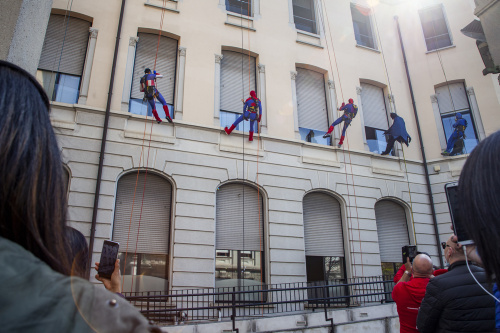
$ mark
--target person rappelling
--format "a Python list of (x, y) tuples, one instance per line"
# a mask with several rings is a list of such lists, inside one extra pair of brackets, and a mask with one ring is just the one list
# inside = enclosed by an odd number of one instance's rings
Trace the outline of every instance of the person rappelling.
[(354, 118), (357, 114), (358, 108), (353, 102), (352, 98), (348, 99), (348, 104), (343, 103), (339, 109), (339, 111), (344, 111), (344, 114), (332, 123), (327, 132), (322, 138), (326, 138), (333, 131), (334, 127), (342, 122), (344, 122), (342, 133), (340, 140), (337, 146), (339, 148), (342, 146), (345, 136), (347, 128), (351, 123)]
[(458, 154), (454, 151), (455, 144), (460, 140), (465, 139), (465, 130), (468, 124), (466, 120), (462, 118), (462, 114), (457, 112), (455, 116), (455, 123), (452, 125), (454, 129), (453, 133), (450, 136), (447, 143), (447, 149), (440, 154), (447, 156), (454, 155)]
[(250, 93), (250, 97), (244, 102), (243, 113), (240, 117), (238, 117), (234, 123), (233, 123), (229, 129), (226, 125), (225, 129), (224, 129), (227, 135), (230, 135), (237, 125), (243, 120), (250, 121), (249, 141), (253, 141), (254, 128), (254, 124), (255, 120), (260, 123), (262, 115), (262, 110), (261, 101), (257, 97), (256, 93), (252, 90)]
[(393, 148), (395, 141), (399, 142), (400, 144), (404, 143), (408, 146), (411, 141), (411, 137), (407, 132), (405, 124), (404, 119), (391, 111), (390, 116), (393, 120), (393, 124), (388, 130), (383, 133), (388, 136), (387, 146), (384, 152), (381, 153), (381, 155), (386, 155), (390, 153)]
[(168, 122), (172, 122), (169, 112), (168, 106), (165, 100), (159, 91), (157, 90), (156, 81), (157, 78), (162, 78), (163, 76), (155, 71), (151, 72), (150, 68), (145, 68), (145, 75), (141, 78), (140, 83), (140, 91), (144, 92), (144, 96), (143, 100), (147, 100), (152, 108), (152, 112), (158, 124), (160, 124), (162, 121), (158, 115), (157, 110), (156, 112), (155, 97), (162, 105)]

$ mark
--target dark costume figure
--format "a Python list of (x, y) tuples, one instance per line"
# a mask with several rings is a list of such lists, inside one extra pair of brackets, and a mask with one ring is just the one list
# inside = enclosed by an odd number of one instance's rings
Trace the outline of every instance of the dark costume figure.
[(344, 112), (344, 114), (332, 123), (327, 132), (322, 138), (325, 138), (333, 131), (334, 127), (342, 122), (344, 122), (342, 133), (340, 140), (338, 144), (338, 149), (342, 146), (347, 128), (351, 123), (352, 119), (357, 115), (358, 110), (357, 105), (353, 104), (353, 100), (354, 99), (350, 98), (347, 105), (343, 102), (339, 110)]
[(447, 147), (446, 150), (441, 154), (445, 156), (449, 155), (453, 155), (455, 154), (451, 154), (454, 147), (458, 140), (463, 139), (461, 140), (465, 139), (465, 130), (467, 126), (468, 125), (466, 120), (462, 118), (462, 117), (461, 113), (456, 113), (455, 119), (455, 123), (453, 124), (453, 128), (456, 128), (455, 129), (449, 138), (447, 143)]
[(147, 99), (152, 109), (152, 112), (158, 124), (162, 122), (158, 114), (156, 110), (155, 99), (156, 97), (163, 106), (164, 112), (165, 112), (167, 121), (172, 122), (166, 101), (156, 87), (156, 78), (164, 77), (155, 71), (152, 74), (150, 69), (146, 67), (145, 71), (145, 75), (141, 78), (140, 83), (140, 91), (144, 93), (144, 100)]
[[(261, 120), (262, 112), (261, 101), (257, 97), (255, 91), (250, 91), (250, 96), (245, 102), (243, 109), (243, 114), (234, 122), (230, 128), (225, 127), (225, 132), (229, 135), (239, 123), (243, 120), (250, 120), (249, 141), (253, 141), (254, 127), (254, 123), (256, 119), (259, 123)], [(257, 112), (260, 114), (257, 116)]]
[(395, 142), (404, 143), (408, 146), (411, 141), (411, 138), (407, 132), (406, 129), (404, 120), (395, 113), (394, 112), (389, 115), (393, 120), (392, 126), (386, 131), (383, 133), (389, 136), (386, 149), (381, 155), (386, 155), (390, 153), (393, 148)]

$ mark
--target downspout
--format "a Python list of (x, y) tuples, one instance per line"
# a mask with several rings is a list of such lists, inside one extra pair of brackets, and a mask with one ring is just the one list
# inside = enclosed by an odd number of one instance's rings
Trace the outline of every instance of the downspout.
[[(119, 46), (125, 4), (126, 0), (122, 0), (120, 15), (119, 20), (115, 45), (114, 54), (110, 79), (107, 102), (101, 142), (101, 146), (95, 192), (94, 197), (93, 213), (92, 215), (91, 230), (89, 244), (89, 263), (91, 263), (92, 259), (95, 236), (96, 225), (96, 221), (100, 191), (105, 150), (108, 126), (109, 122), (110, 110), (114, 81), (116, 65)], [(90, 277), (90, 268), (88, 274)]]
[(433, 225), (436, 239), (436, 244), (438, 250), (440, 265), (443, 269), (444, 265), (440, 243), (438, 228), (433, 196), (431, 186), (426, 158), (419, 120), (411, 81), (406, 57), (398, 19), (398, 15), (394, 17), (396, 22), (405, 68), (411, 97), (414, 114), (416, 121), (417, 128), (420, 145), (423, 161), (428, 193), (433, 221)]

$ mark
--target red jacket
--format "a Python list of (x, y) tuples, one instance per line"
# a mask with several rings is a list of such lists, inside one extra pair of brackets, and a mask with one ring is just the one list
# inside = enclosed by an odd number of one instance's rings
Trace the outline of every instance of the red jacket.
[(400, 282), (393, 288), (392, 295), (393, 300), (396, 302), (400, 325), (400, 333), (418, 333), (416, 326), (416, 321), (419, 308), (423, 298), (424, 298), (427, 285), (430, 279), (428, 278), (414, 278), (408, 282)]

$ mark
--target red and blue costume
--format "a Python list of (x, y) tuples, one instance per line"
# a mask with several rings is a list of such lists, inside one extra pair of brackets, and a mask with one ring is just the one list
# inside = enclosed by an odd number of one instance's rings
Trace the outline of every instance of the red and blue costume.
[(244, 120), (250, 120), (249, 141), (253, 141), (254, 127), (255, 120), (260, 123), (262, 115), (262, 110), (261, 101), (257, 97), (255, 91), (250, 91), (250, 96), (245, 102), (243, 109), (243, 114), (239, 117), (235, 121), (230, 128), (225, 127), (225, 132), (229, 135), (240, 122)]
[(447, 146), (446, 150), (441, 154), (444, 155), (450, 155), (457, 141), (465, 138), (465, 130), (467, 126), (468, 125), (466, 120), (462, 118), (462, 117), (461, 113), (456, 113), (455, 120), (456, 120), (452, 127), (455, 128), (455, 129), (448, 139)]
[(334, 127), (342, 122), (344, 122), (342, 133), (338, 146), (340, 148), (344, 141), (345, 135), (347, 128), (351, 123), (353, 118), (357, 115), (358, 110), (357, 106), (353, 102), (352, 98), (348, 100), (349, 104), (342, 103), (340, 111), (344, 111), (344, 114), (332, 123), (327, 132), (322, 138), (325, 138), (333, 131)]
[(389, 115), (393, 120), (393, 124), (388, 130), (383, 133), (389, 136), (386, 149), (381, 155), (386, 155), (390, 153), (396, 141), (400, 142), (401, 144), (404, 143), (408, 146), (411, 141), (411, 136), (407, 133), (404, 120), (395, 113), (394, 112)]
[(158, 124), (159, 123), (163, 122), (158, 115), (157, 110), (156, 112), (155, 97), (163, 106), (163, 108), (166, 115), (166, 119), (170, 122), (172, 122), (169, 112), (168, 106), (165, 100), (161, 94), (156, 87), (156, 78), (164, 77), (155, 71), (152, 74), (150, 69), (146, 67), (145, 71), (145, 75), (141, 78), (140, 83), (140, 91), (144, 93), (144, 99), (147, 99), (152, 109), (152, 112)]

